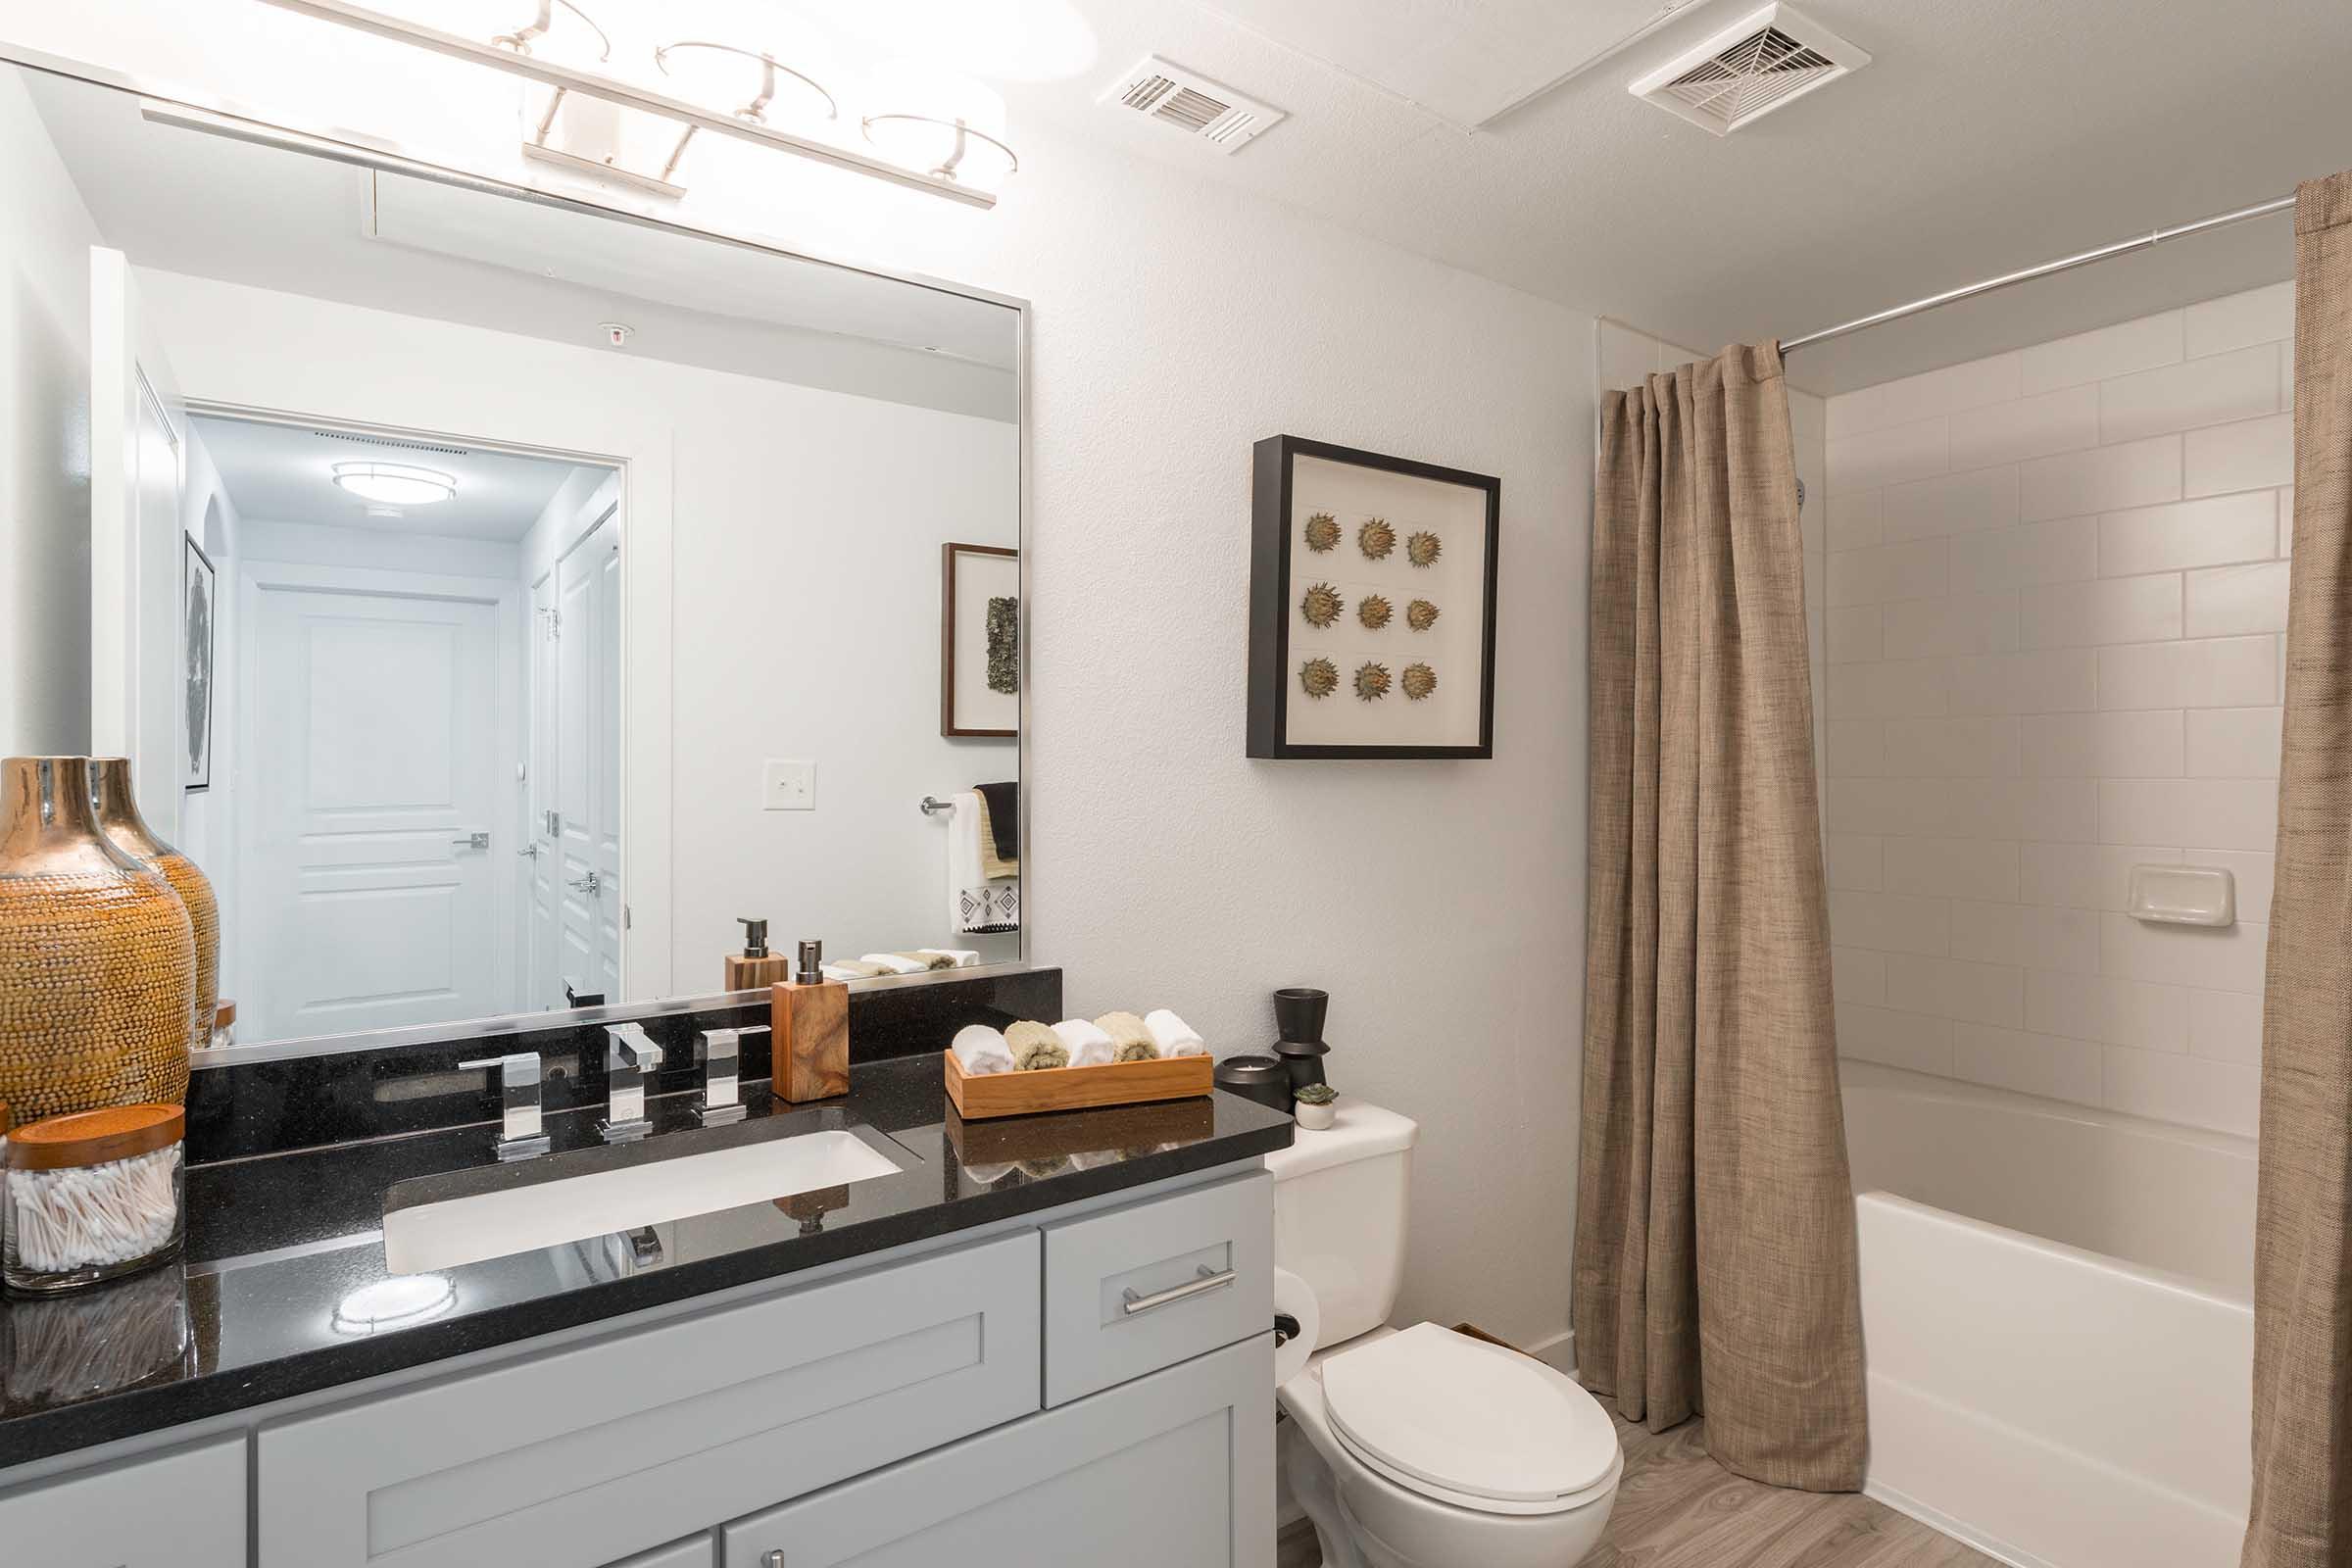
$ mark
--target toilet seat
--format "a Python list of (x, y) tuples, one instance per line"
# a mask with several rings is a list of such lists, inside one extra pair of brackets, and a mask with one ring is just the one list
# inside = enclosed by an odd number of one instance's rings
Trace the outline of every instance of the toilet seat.
[(1369, 1470), (1424, 1497), (1482, 1513), (1525, 1516), (1565, 1512), (1612, 1493), (1623, 1461), (1613, 1422), (1590, 1394), (1563, 1374), (1517, 1352), (1425, 1323), (1326, 1358), (1319, 1367), (1327, 1422), (1337, 1442)]

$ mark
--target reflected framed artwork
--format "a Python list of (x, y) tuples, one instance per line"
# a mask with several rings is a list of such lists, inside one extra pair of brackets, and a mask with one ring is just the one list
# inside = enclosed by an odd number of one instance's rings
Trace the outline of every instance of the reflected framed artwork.
[(207, 790), (211, 783), (213, 720), (215, 706), (214, 662), (216, 646), (217, 583), (214, 565), (192, 536), (183, 535), (182, 651), (183, 721), (182, 789), (189, 792)]
[(1498, 478), (1284, 434), (1259, 441), (1254, 449), (1247, 756), (1263, 759), (1491, 759), (1499, 500)]
[(949, 542), (943, 546), (941, 690), (941, 735), (952, 738), (1011, 738), (1018, 734), (1021, 669), (1020, 565), (1016, 548)]

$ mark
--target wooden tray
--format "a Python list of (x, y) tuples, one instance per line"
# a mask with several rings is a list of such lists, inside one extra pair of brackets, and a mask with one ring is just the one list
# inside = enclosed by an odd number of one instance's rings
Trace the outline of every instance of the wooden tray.
[(953, 1051), (944, 1054), (947, 1092), (958, 1112), (966, 1120), (1208, 1096), (1213, 1090), (1214, 1059), (1205, 1054), (1081, 1067), (965, 1076)]

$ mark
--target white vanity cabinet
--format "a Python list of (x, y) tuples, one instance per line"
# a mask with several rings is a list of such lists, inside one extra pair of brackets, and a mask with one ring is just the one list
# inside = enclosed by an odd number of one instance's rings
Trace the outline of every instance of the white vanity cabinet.
[(721, 1568), (1267, 1568), (1273, 1558), (1273, 1349), (1271, 1332), (731, 1525), (722, 1534)]
[(0, 1563), (42, 1568), (247, 1568), (247, 1474), (244, 1439), (228, 1437), (169, 1452), (0, 1493)]
[(604, 1332), (511, 1348), (453, 1372), (422, 1367), (363, 1395), (256, 1409), (220, 1436), (174, 1446), (168, 1431), (125, 1445), (122, 1456), (0, 1491), (0, 1568), (468, 1568), (512, 1564), (542, 1568), (904, 1568), (954, 1563), (955, 1568), (1270, 1568), (1274, 1556), (1271, 1183), (1263, 1171), (1228, 1168), (1132, 1195), (1097, 1199), (812, 1277), (652, 1312)]
[(263, 1568), (364, 1568), (389, 1557), (409, 1568), (467, 1568), (510, 1562), (543, 1568), (593, 1568), (774, 1501), (1002, 1424), (1039, 1407), (1039, 1237), (1026, 1231), (263, 1426), (256, 1441), (259, 1560)]

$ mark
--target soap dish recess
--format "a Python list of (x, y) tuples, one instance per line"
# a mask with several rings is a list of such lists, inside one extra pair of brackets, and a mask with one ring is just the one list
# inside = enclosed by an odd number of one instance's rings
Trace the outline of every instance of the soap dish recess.
[(2131, 869), (2128, 911), (2134, 918), (2145, 922), (2218, 927), (2235, 924), (2233, 873), (2225, 868), (2175, 864), (2136, 864)]

